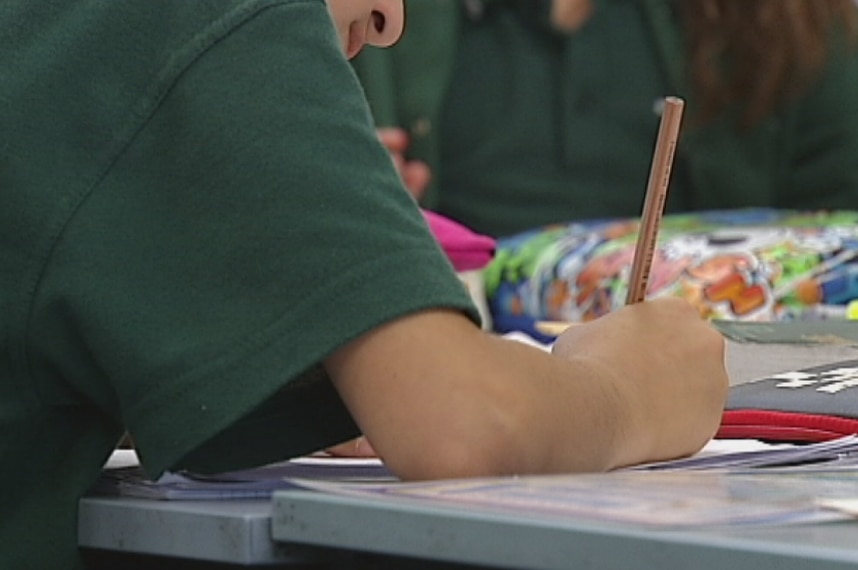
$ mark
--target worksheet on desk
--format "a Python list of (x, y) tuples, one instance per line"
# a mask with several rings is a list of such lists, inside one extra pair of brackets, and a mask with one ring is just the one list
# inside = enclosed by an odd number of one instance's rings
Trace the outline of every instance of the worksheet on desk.
[(639, 466), (603, 474), (577, 474), (546, 476), (502, 477), (414, 483), (348, 484), (304, 479), (293, 481), (297, 486), (317, 492), (361, 497), (381, 505), (407, 504), (414, 507), (484, 510), (549, 521), (569, 521), (583, 519), (670, 528), (674, 527), (734, 525), (777, 525), (838, 520), (858, 515), (858, 437), (849, 436), (826, 442), (807, 445), (771, 445), (750, 440), (714, 440), (700, 453), (690, 458)]

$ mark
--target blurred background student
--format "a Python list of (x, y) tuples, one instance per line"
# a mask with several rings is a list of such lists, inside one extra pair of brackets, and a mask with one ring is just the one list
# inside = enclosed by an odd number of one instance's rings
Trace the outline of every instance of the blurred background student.
[(858, 56), (855, 51), (856, 9), (853, 0), (421, 0), (409, 3), (409, 22), (403, 39), (391, 50), (367, 50), (354, 62), (373, 108), (382, 139), (397, 159), (405, 182), (424, 205), (488, 235), (505, 235), (554, 221), (639, 215), (647, 179), (662, 97), (672, 93), (688, 101), (666, 212), (748, 207), (843, 208), (858, 205)]

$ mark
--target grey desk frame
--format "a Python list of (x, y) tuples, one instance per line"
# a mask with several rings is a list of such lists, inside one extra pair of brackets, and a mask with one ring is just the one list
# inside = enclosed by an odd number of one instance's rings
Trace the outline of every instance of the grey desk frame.
[(297, 553), (287, 545), (273, 542), (271, 536), (271, 504), (270, 500), (200, 501), (160, 501), (115, 497), (86, 497), (79, 502), (78, 546), (118, 552), (250, 566), (286, 565), (310, 560), (304, 555)]
[(382, 504), (355, 497), (338, 496), (308, 491), (281, 491), (274, 495), (272, 531), (275, 540), (425, 559), (500, 568), (547, 570), (589, 569), (660, 570), (691, 568), (702, 570), (840, 570), (858, 567), (858, 522), (776, 527), (703, 529), (678, 531), (583, 521), (560, 522), (530, 519), (488, 512), (470, 512), (461, 508), (406, 504)]
[(327, 550), (334, 548), (446, 562), (504, 568), (548, 570), (576, 568), (661, 570), (680, 568), (747, 570), (839, 570), (858, 567), (858, 522), (767, 528), (706, 529), (682, 531), (653, 530), (640, 527), (578, 521), (560, 523), (448, 508), (378, 505), (363, 499), (300, 491), (277, 492), (273, 501), (156, 501), (125, 498), (89, 497), (80, 502), (79, 545), (108, 551), (246, 566), (288, 567), (338, 558)]

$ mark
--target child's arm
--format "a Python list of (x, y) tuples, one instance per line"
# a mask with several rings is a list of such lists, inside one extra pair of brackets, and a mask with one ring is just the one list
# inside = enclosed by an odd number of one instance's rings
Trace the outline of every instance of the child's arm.
[(384, 325), (342, 348), (325, 361), (328, 371), (355, 419), (381, 457), (397, 474), (407, 479), (571, 471), (603, 470), (640, 462), (667, 459), (694, 453), (716, 432), (729, 386), (723, 360), (723, 339), (683, 301), (672, 299), (637, 304), (563, 334), (551, 355), (525, 345), (483, 333), (462, 315), (443, 311), (419, 313)]

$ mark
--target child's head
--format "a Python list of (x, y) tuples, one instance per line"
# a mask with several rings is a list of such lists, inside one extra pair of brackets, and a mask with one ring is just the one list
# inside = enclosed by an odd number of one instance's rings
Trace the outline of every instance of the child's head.
[(362, 47), (367, 44), (379, 47), (388, 47), (397, 41), (401, 35), (404, 24), (404, 11), (403, 0), (328, 0), (328, 5), (343, 46), (344, 51), (350, 59), (358, 54)]

